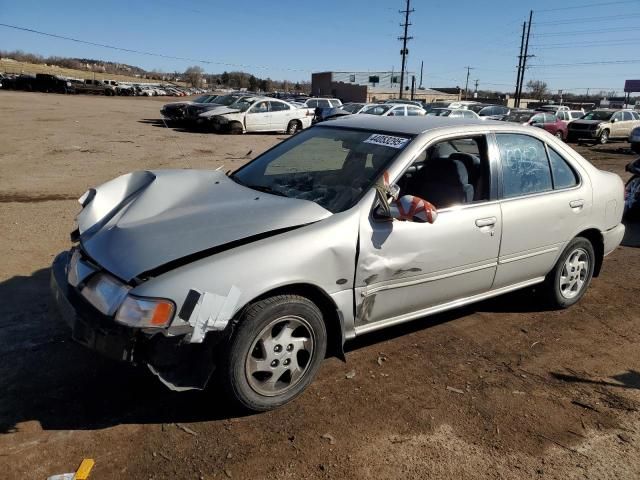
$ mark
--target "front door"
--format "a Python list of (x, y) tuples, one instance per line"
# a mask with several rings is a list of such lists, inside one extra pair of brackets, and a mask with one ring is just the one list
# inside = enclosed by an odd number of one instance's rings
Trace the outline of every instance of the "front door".
[(245, 127), (248, 132), (263, 131), (270, 129), (271, 115), (269, 108), (269, 101), (259, 101), (249, 109), (245, 117), (246, 126)]
[(491, 200), (491, 172), (484, 135), (462, 139), (443, 140), (425, 150), (397, 182), (403, 194), (418, 196), (432, 202), (438, 209), (438, 216), (434, 224), (378, 220), (373, 213), (364, 210), (360, 223), (359, 258), (356, 273), (356, 329), (358, 333), (417, 317), (441, 306), (483, 293), (491, 289), (496, 269), (502, 226), (499, 202)]

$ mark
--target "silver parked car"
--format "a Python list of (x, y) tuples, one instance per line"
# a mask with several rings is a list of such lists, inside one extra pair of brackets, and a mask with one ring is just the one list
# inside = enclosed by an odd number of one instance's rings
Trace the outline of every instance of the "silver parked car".
[(214, 371), (228, 394), (246, 408), (259, 411), (275, 408), (295, 398), (312, 382), (326, 353), (341, 356), (345, 342), (363, 334), (537, 284), (550, 305), (561, 308), (577, 303), (601, 268), (604, 257), (618, 246), (625, 232), (621, 220), (624, 204), (622, 180), (616, 174), (600, 171), (564, 143), (540, 129), (495, 122), (434, 117), (391, 118), (368, 115), (355, 115), (314, 126), (279, 144), (231, 174), (220, 171), (188, 170), (137, 171), (117, 178), (83, 194), (71, 250), (56, 256), (50, 284), (60, 313), (72, 327), (74, 340), (120, 360), (146, 365), (171, 389), (204, 388)]

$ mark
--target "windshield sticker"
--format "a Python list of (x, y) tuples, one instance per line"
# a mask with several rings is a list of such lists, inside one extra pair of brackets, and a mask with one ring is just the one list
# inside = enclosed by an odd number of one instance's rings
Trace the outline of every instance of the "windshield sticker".
[(397, 149), (401, 149), (409, 142), (409, 138), (398, 137), (379, 134), (373, 134), (363, 142), (366, 143), (378, 145), (385, 146)]

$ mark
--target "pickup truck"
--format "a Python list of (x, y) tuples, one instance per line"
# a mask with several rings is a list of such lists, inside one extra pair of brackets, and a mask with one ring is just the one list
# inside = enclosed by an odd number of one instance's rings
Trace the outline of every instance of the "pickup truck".
[(107, 96), (111, 96), (116, 95), (116, 86), (101, 80), (95, 80), (88, 79), (74, 84), (77, 93), (102, 94)]

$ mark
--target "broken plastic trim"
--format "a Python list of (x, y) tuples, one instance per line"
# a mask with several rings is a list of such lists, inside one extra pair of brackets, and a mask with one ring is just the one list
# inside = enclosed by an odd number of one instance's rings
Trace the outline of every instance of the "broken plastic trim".
[(187, 255), (178, 259), (166, 263), (142, 273), (136, 277), (142, 279), (152, 277), (156, 277), (177, 268), (214, 255), (223, 252), (264, 239), (268, 238), (300, 228), (301, 228), (316, 222), (312, 222), (304, 224), (273, 230), (243, 238)]

